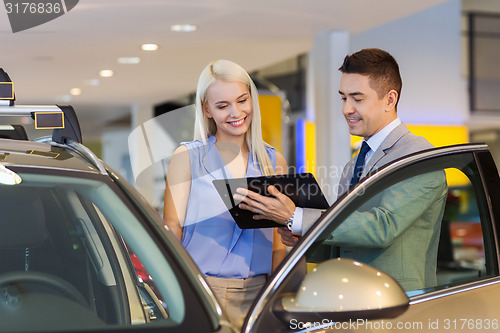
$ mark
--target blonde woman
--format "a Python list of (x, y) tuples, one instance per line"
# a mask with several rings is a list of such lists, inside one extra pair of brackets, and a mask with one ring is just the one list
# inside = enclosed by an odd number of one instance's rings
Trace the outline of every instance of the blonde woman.
[(285, 256), (285, 249), (275, 229), (239, 229), (211, 182), (215, 179), (259, 176), (286, 172), (287, 166), (284, 157), (262, 140), (260, 112), (257, 89), (246, 71), (236, 63), (226, 60), (218, 60), (209, 64), (202, 72), (198, 82), (195, 105), (196, 109), (195, 134), (194, 141), (182, 143), (174, 154), (168, 170), (165, 197), (164, 218), (167, 224), (180, 240), (195, 261), (222, 305), (226, 310), (234, 324), (240, 327), (253, 300), (266, 282), (266, 278)]

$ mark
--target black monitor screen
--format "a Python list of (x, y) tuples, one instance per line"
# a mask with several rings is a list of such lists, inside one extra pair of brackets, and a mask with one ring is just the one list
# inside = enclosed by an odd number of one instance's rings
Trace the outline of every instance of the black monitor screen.
[(15, 98), (14, 97), (13, 94), (13, 86), (12, 82), (0, 82), (0, 100), (11, 99)]
[(64, 116), (63, 112), (35, 112), (35, 129), (51, 129), (64, 128)]

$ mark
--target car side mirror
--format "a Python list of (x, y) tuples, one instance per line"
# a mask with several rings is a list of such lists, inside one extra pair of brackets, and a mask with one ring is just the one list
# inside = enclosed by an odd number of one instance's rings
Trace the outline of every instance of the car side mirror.
[(305, 276), (296, 294), (287, 294), (280, 298), (273, 306), (273, 311), (280, 320), (288, 325), (293, 322), (312, 323), (323, 323), (327, 321), (337, 322), (361, 319), (367, 320), (372, 319), (394, 318), (405, 312), (409, 305), (409, 300), (402, 288), (392, 277), (368, 265), (346, 258), (337, 258), (320, 263)]

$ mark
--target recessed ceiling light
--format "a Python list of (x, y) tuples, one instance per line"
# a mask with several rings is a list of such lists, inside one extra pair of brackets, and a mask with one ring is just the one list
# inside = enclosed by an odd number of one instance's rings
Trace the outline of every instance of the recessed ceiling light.
[(175, 24), (177, 25), (173, 25), (170, 27), (171, 31), (178, 32), (192, 32), (197, 30), (197, 26), (189, 24)]
[(81, 89), (79, 88), (73, 88), (70, 90), (70, 94), (74, 96), (77, 96), (81, 94)]
[(157, 44), (147, 43), (149, 44), (144, 44), (141, 46), (142, 50), (147, 51), (154, 51), (158, 50), (158, 46)]
[(136, 64), (140, 63), (140, 58), (138, 57), (119, 57), (117, 60), (118, 63), (123, 64)]
[(113, 74), (113, 70), (109, 70), (110, 69), (106, 70), (101, 70), (99, 73), (100, 76), (103, 77), (112, 77), (114, 73)]
[(99, 84), (99, 80), (97, 79), (90, 79), (88, 80), (84, 81), (85, 85), (90, 86), (98, 86)]
[(72, 98), (71, 99), (71, 95), (67, 94), (65, 95), (61, 95), (56, 97), (56, 100), (61, 102), (65, 102), (66, 103), (71, 102)]

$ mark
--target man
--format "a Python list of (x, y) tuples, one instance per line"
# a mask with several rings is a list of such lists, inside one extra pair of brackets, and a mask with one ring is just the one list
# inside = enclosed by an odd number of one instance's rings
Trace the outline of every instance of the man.
[[(411, 178), (395, 185), (370, 200), (341, 224), (334, 232), (332, 245), (340, 246), (340, 256), (352, 258), (372, 265), (390, 274), (400, 282), (407, 291), (435, 285), (436, 259), (440, 225), (447, 191), (444, 172), (439, 171)], [(362, 151), (345, 166), (339, 184), (340, 194), (348, 190), (364, 175), (402, 156), (433, 147), (427, 140), (412, 134), (397, 116), (397, 107), (402, 86), (398, 63), (390, 54), (379, 49), (365, 49), (347, 56), (339, 69), (342, 73), (339, 93), (343, 102), (342, 111), (349, 127), (350, 134), (363, 137)], [(244, 201), (239, 206), (256, 213), (255, 219), (269, 219), (289, 226), (279, 230), (284, 244), (291, 246), (299, 239), (293, 234), (300, 234), (306, 231), (322, 213), (318, 210), (296, 207), (288, 197), (271, 187), (268, 191), (275, 197), (264, 197), (244, 189), (237, 189), (241, 195), (234, 198)]]

